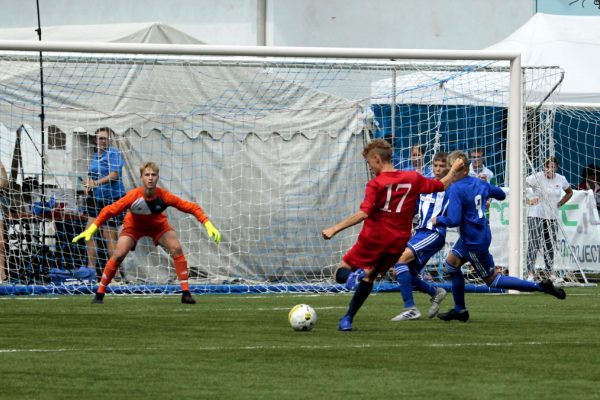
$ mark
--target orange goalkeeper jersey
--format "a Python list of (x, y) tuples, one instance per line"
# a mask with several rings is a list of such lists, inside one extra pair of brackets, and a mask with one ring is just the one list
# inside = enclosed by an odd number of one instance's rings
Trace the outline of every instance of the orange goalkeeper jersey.
[(120, 199), (112, 204), (103, 208), (94, 223), (99, 227), (109, 219), (120, 214), (128, 209), (129, 211), (126, 215), (123, 224), (125, 226), (133, 226), (139, 229), (155, 229), (168, 224), (168, 219), (164, 211), (169, 207), (174, 207), (183, 212), (194, 215), (203, 225), (208, 219), (200, 206), (192, 202), (184, 200), (162, 188), (156, 188), (155, 196), (151, 198), (144, 198), (144, 187), (139, 187), (129, 191)]

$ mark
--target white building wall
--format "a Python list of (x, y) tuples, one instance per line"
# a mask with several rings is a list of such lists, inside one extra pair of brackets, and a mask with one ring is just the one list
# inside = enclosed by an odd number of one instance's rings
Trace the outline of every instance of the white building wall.
[[(187, 33), (209, 44), (254, 45), (256, 41), (256, 0), (83, 0), (79, 1), (69, 0), (39, 0), (43, 36), (43, 26), (66, 25), (111, 24), (133, 22), (163, 22)], [(0, 0), (0, 26), (4, 28), (23, 27), (37, 27), (36, 4), (34, 0), (23, 1), (13, 0)]]
[[(265, 0), (267, 5), (267, 45), (293, 46), (468, 49), (481, 49), (503, 39), (534, 14), (536, 0), (280, 0)], [(257, 43), (257, 5), (260, 0), (89, 0), (82, 1), (63, 0), (39, 0), (42, 26), (137, 22), (164, 22), (209, 44), (238, 45), (253, 45)], [(35, 1), (0, 0), (0, 24), (3, 28), (20, 27), (37, 27)]]
[(503, 39), (529, 19), (534, 13), (533, 1), (529, 0), (376, 0), (369, 1), (359, 0), (305, 0), (301, 1), (289, 0), (277, 0), (269, 2), (269, 13), (273, 26), (268, 42), (278, 46), (378, 47), (383, 48), (482, 49)]

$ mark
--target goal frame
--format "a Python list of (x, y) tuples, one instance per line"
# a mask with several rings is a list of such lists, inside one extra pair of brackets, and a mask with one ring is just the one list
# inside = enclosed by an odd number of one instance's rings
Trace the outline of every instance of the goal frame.
[(523, 94), (520, 52), (504, 51), (469, 50), (394, 49), (341, 48), (319, 47), (278, 47), (165, 44), (98, 43), (94, 42), (48, 42), (38, 41), (0, 40), (0, 51), (24, 51), (35, 52), (80, 53), (89, 53), (191, 56), (243, 56), (266, 57), (309, 57), (313, 58), (384, 59), (395, 61), (400, 59), (411, 60), (492, 60), (509, 62), (509, 99), (507, 111), (507, 149), (508, 171), (506, 183), (510, 190), (509, 214), (508, 271), (511, 276), (522, 277), (523, 249), (521, 228), (524, 220), (524, 210), (521, 206), (522, 200), (523, 174), (521, 173), (524, 161), (522, 151), (523, 131), (523, 121), (522, 110)]

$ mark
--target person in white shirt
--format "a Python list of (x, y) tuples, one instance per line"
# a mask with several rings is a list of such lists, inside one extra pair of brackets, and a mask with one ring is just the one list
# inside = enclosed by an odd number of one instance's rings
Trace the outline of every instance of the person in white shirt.
[(573, 191), (564, 176), (557, 173), (558, 163), (554, 157), (550, 157), (545, 163), (544, 171), (532, 174), (526, 178), (528, 213), (528, 239), (527, 264), (528, 280), (534, 280), (535, 272), (535, 260), (540, 249), (543, 245), (543, 255), (546, 273), (548, 277), (553, 277), (554, 255), (554, 245), (556, 241), (557, 227), (557, 222), (559, 214), (559, 208), (567, 202), (573, 196)]
[(470, 158), (469, 175), (472, 176), (477, 177), (488, 182), (489, 183), (495, 185), (496, 181), (493, 172), (484, 165), (485, 159), (485, 151), (481, 148), (473, 148), (470, 153)]
[(577, 188), (579, 190), (591, 190), (594, 196), (596, 207), (600, 215), (600, 184), (598, 181), (600, 177), (600, 169), (597, 165), (593, 164), (589, 164), (583, 169), (582, 174), (582, 178)]

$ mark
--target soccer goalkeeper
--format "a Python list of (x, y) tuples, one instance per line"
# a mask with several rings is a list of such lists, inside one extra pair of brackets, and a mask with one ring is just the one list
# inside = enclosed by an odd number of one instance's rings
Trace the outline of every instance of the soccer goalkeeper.
[(182, 292), (181, 303), (186, 304), (196, 303), (189, 290), (187, 262), (182, 250), (181, 245), (176, 233), (170, 225), (164, 211), (170, 206), (174, 207), (183, 212), (194, 215), (205, 227), (209, 236), (218, 244), (221, 239), (221, 235), (205, 214), (199, 205), (179, 198), (165, 189), (157, 187), (159, 176), (159, 166), (153, 162), (147, 162), (140, 167), (142, 186), (129, 191), (126, 195), (112, 204), (103, 208), (94, 222), (90, 227), (73, 239), (73, 244), (83, 238), (88, 241), (103, 223), (128, 209), (123, 224), (123, 228), (119, 236), (116, 249), (106, 265), (99, 285), (92, 304), (102, 304), (106, 289), (115, 275), (118, 268), (130, 251), (135, 248), (137, 241), (144, 236), (148, 236), (152, 238), (155, 245), (161, 245), (173, 257), (176, 273), (180, 281)]

